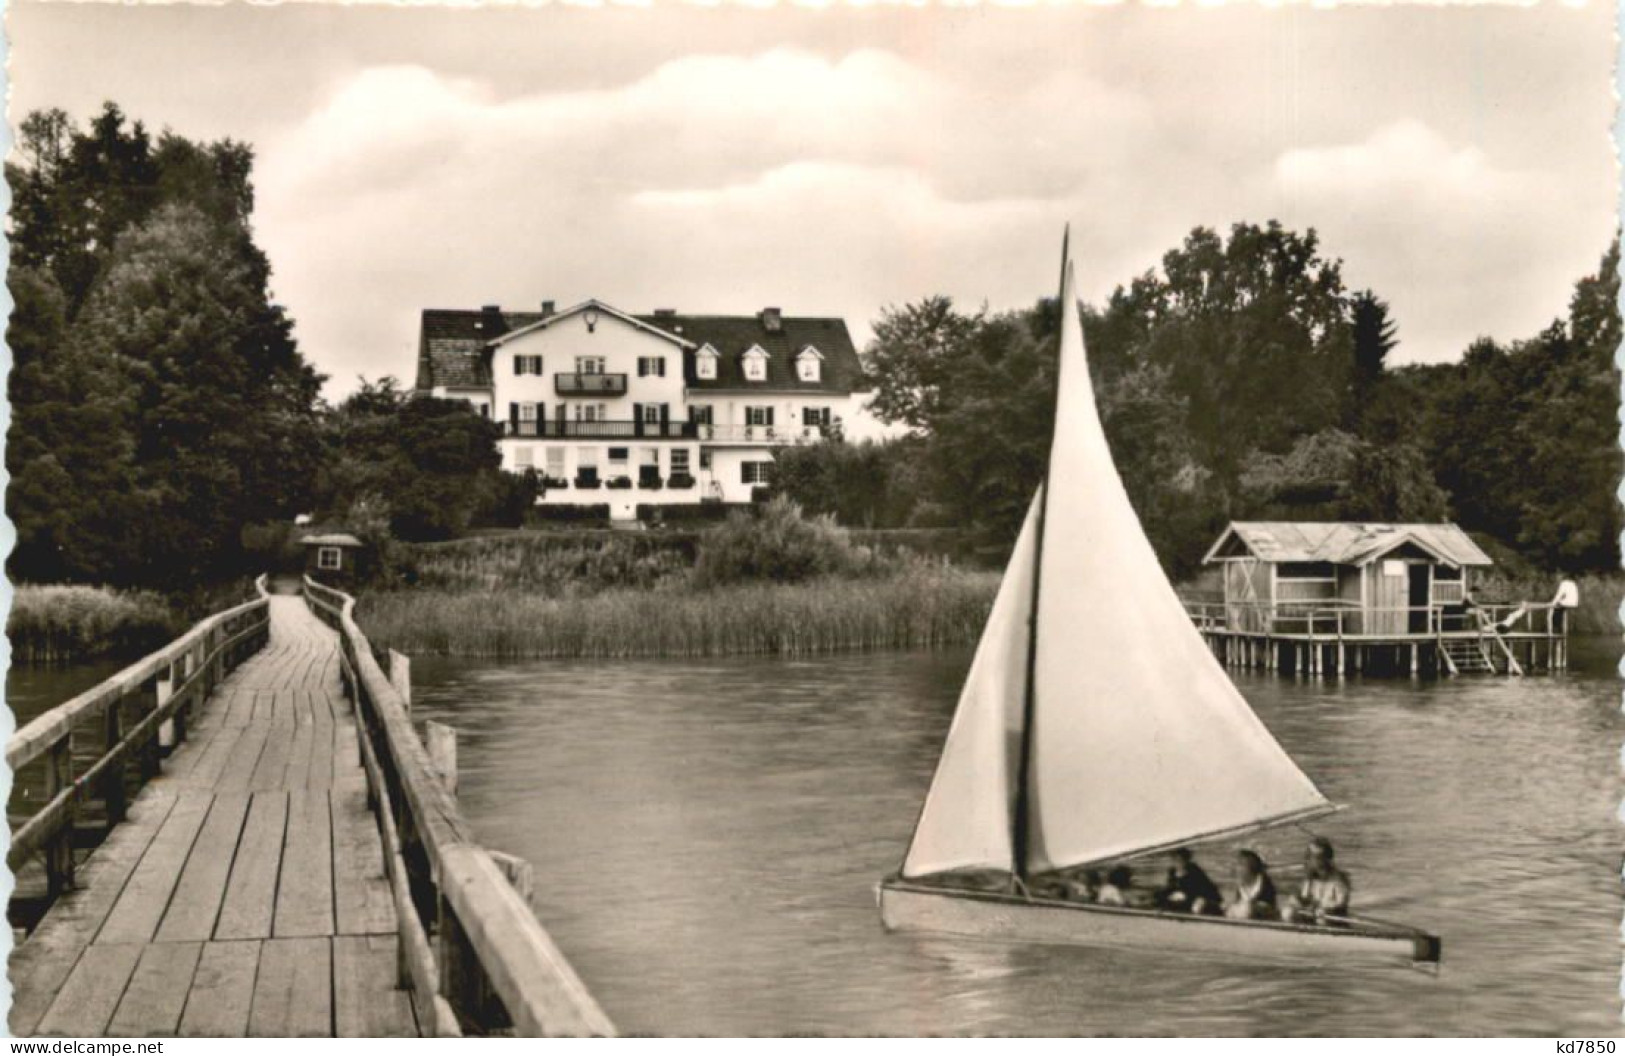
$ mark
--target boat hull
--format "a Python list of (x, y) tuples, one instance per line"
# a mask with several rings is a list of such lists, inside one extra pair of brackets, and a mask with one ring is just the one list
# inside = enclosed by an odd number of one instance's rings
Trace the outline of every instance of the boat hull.
[(1368, 924), (1331, 927), (1263, 921), (1244, 921), (1024, 897), (1009, 894), (936, 887), (890, 878), (880, 884), (879, 899), (883, 924), (888, 930), (933, 932), (997, 941), (1187, 951), (1273, 960), (1392, 963), (1435, 965), (1440, 960), (1441, 944), (1437, 937), (1406, 927)]

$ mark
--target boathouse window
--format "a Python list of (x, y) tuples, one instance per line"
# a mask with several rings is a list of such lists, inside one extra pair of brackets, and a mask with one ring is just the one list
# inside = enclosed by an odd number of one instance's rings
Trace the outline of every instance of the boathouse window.
[(661, 357), (638, 357), (638, 377), (648, 376), (665, 377), (665, 359)]
[(318, 570), (335, 571), (341, 569), (342, 559), (342, 553), (339, 547), (319, 547), (317, 557)]
[(1445, 565), (1435, 565), (1433, 572), (1434, 581), (1461, 581), (1463, 570), (1459, 567), (1452, 567)]
[(773, 461), (753, 461), (741, 463), (741, 483), (754, 485), (770, 483), (771, 469), (773, 465)]
[(1382, 562), (1382, 575), (1390, 577), (1402, 577), (1407, 575), (1407, 564), (1404, 560), (1388, 559)]
[(1282, 562), (1277, 567), (1277, 578), (1283, 580), (1336, 581), (1336, 567), (1331, 562)]

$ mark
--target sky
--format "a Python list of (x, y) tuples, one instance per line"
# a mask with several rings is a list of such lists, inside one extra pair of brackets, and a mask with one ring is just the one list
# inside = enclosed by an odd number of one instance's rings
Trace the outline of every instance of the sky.
[(1595, 270), (1615, 227), (1611, 5), (1343, 7), (1276, 6), (770, 7), (657, 3), (653, 7), (421, 8), (312, 5), (199, 7), (20, 2), (10, 5), (10, 120), (51, 105), (85, 120), (109, 98), (153, 129), (250, 142), (256, 150), (256, 238), (272, 259), (274, 295), (293, 315), (302, 349), (340, 397), (362, 376), (413, 376), (420, 310), (498, 304), (517, 310), (596, 297), (623, 309), (748, 314), (771, 304), (792, 315), (842, 315), (861, 346), (882, 308), (945, 293), (966, 307), (1018, 308), (1054, 292), (1061, 231), (1070, 222), (1081, 294), (1093, 304), (1152, 267), (1192, 229), (1271, 220), (1317, 232), (1352, 288), (1371, 288), (1391, 303), (1400, 341), (1393, 362), (1451, 361), (1481, 334), (1508, 341), (1531, 336), (1564, 312), (1575, 280)]

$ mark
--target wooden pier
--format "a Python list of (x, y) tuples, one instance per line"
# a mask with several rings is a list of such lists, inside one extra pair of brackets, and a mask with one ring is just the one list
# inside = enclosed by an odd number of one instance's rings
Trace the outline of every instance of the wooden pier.
[[(1480, 673), (1512, 675), (1566, 670), (1568, 663), (1568, 632), (1564, 610), (1542, 603), (1483, 606), (1470, 613), (1455, 612), (1440, 606), (1382, 609), (1327, 606), (1254, 605), (1186, 600), (1186, 609), (1219, 661), (1229, 667), (1310, 676), (1343, 676), (1355, 674), (1441, 676)], [(1416, 629), (1369, 633), (1366, 628), (1386, 624)]]
[[(306, 597), (269, 595), (206, 620), (173, 644), (27, 725), (8, 744), (7, 760), (42, 805), (23, 819), (13, 796), (13, 872), (41, 862), (51, 905), (11, 956), (11, 1032), (17, 1036), (442, 1036), (472, 1033), (607, 1035), (614, 1029), (532, 914), (520, 887), (529, 881), (525, 864), (479, 847), (452, 794), (456, 775), (434, 767), (397, 690), (383, 675), (349, 615), (350, 598), (306, 581)], [(105, 838), (86, 856), (75, 848), (98, 825)], [(97, 746), (92, 762), (81, 767), (86, 739)]]

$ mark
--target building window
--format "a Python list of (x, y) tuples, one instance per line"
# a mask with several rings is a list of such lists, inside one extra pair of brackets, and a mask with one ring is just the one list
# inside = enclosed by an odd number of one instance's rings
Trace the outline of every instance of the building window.
[(477, 404), (475, 404), (481, 417), (486, 419), (490, 419), (490, 404), (482, 402)]
[(529, 445), (520, 445), (515, 448), (515, 467), (522, 470), (531, 468), (534, 464), (534, 448)]
[(802, 421), (805, 426), (828, 429), (832, 422), (832, 413), (829, 407), (803, 407)]
[(689, 422), (698, 425), (712, 425), (714, 420), (712, 405), (691, 405), (688, 409)]
[(591, 375), (603, 374), (605, 370), (605, 357), (593, 356), (576, 357), (576, 373)]
[(598, 449), (594, 447), (582, 447), (577, 449), (577, 458), (578, 468), (584, 470), (591, 469), (595, 471), (598, 459)]
[(566, 453), (564, 448), (555, 446), (545, 448), (546, 476), (557, 479), (565, 477), (565, 469)]
[(688, 474), (690, 469), (690, 449), (678, 447), (671, 450), (671, 473), (675, 475)]
[(809, 346), (799, 354), (797, 361), (798, 379), (804, 382), (819, 382), (821, 378), (821, 355), (813, 348)]
[(576, 421), (581, 422), (601, 422), (607, 420), (607, 407), (603, 404), (575, 404)]
[(753, 461), (741, 463), (741, 479), (742, 483), (751, 485), (766, 484), (770, 483), (773, 461)]
[(645, 404), (641, 406), (641, 420), (646, 424), (657, 424), (661, 422), (663, 405), (657, 404)]
[(638, 357), (638, 377), (648, 376), (665, 377), (665, 357)]
[(745, 379), (751, 381), (765, 381), (767, 376), (767, 364), (768, 354), (758, 346), (754, 346), (745, 352), (742, 358), (742, 362)]
[(340, 569), (342, 564), (342, 550), (337, 547), (318, 547), (317, 561), (318, 569), (328, 571), (335, 571)]
[(1277, 566), (1277, 580), (1299, 580), (1336, 581), (1336, 568), (1331, 562), (1283, 562)]
[(749, 406), (745, 407), (746, 415), (746, 424), (752, 426), (772, 426), (774, 421), (773, 407), (769, 406)]
[(617, 466), (624, 467), (628, 460), (629, 454), (629, 449), (625, 447), (610, 447), (608, 450), (608, 460), (612, 467)]
[(702, 448), (699, 455), (699, 467), (703, 470), (710, 470), (712, 467), (712, 451)]
[(541, 355), (516, 355), (514, 361), (514, 372), (516, 376), (531, 375), (540, 376), (543, 372), (543, 359)]
[(718, 354), (714, 348), (708, 344), (696, 354), (695, 367), (696, 378), (703, 380), (715, 380), (717, 376), (717, 368)]
[(534, 403), (519, 403), (519, 420), (522, 422), (535, 422), (537, 419), (537, 405)]

